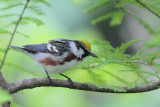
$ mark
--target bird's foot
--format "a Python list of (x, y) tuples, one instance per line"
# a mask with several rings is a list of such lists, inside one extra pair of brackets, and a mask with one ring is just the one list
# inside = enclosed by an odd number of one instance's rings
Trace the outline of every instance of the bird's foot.
[(59, 74), (62, 76), (68, 79), (68, 80), (70, 84), (70, 89), (72, 89), (74, 85), (72, 80), (70, 78), (63, 74)]
[(51, 83), (51, 79), (48, 75), (47, 80), (48, 78), (48, 85), (51, 85), (52, 81)]

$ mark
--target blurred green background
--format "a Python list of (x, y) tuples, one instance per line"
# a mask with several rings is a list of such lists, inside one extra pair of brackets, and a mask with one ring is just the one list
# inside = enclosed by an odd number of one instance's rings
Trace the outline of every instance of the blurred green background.
[[(87, 40), (91, 42), (95, 40), (105, 40), (110, 41), (113, 46), (115, 47), (119, 46), (121, 42), (125, 42), (130, 40), (141, 39), (145, 42), (149, 41), (151, 37), (147, 31), (134, 19), (131, 17), (126, 15), (121, 25), (114, 27), (110, 27), (108, 19), (95, 25), (91, 25), (91, 20), (105, 12), (105, 7), (94, 12), (88, 14), (83, 11), (93, 4), (90, 0), (50, 0), (49, 3), (52, 6), (48, 7), (43, 5), (41, 7), (47, 15), (37, 16), (46, 24), (43, 26), (37, 26), (33, 23), (29, 23), (23, 26), (21, 24), (17, 29), (30, 37), (29, 38), (16, 34), (14, 39), (12, 45), (17, 46), (22, 46), (28, 44), (36, 44), (48, 42), (49, 40), (59, 38), (82, 40)], [(82, 91), (63, 88), (59, 88), (49, 87), (45, 88), (43, 87), (27, 90), (26, 90), (13, 94), (13, 99), (12, 107), (152, 107), (160, 107), (159, 96), (159, 90), (154, 91), (150, 92), (134, 94), (115, 94), (92, 92)], [(10, 50), (6, 60), (6, 62), (14, 63), (25, 69), (18, 70), (14, 68), (16, 67), (8, 66), (4, 66), (2, 71), (4, 75), (8, 82), (13, 82), (29, 78), (37, 77), (38, 78), (42, 77), (46, 79), (46, 74), (42, 72), (42, 68), (34, 64), (34, 61), (20, 52), (16, 51)], [(124, 67), (116, 67), (119, 65), (110, 64), (105, 67), (108, 71), (117, 76), (121, 77), (125, 80), (130, 81), (135, 81), (137, 77), (134, 73), (119, 72)], [(132, 5), (129, 9), (135, 12), (136, 15), (149, 22), (151, 26), (155, 27), (159, 25), (156, 21), (157, 20), (154, 15), (146, 11), (142, 10)], [(74, 69), (72, 73), (71, 69), (67, 75), (72, 78), (73, 81), (84, 82), (90, 82), (89, 72), (84, 70), (84, 71)], [(121, 83), (110, 75), (101, 71), (100, 74), (102, 74), (106, 84), (113, 85), (125, 85), (125, 83)], [(0, 34), (0, 48), (5, 49), (8, 42), (10, 36), (6, 34)], [(142, 42), (135, 45), (127, 51), (130, 54), (134, 54), (136, 50), (140, 49)], [(7, 25), (10, 20), (16, 19), (16, 17), (11, 18), (4, 18), (0, 20), (0, 27)], [(23, 6), (10, 11), (9, 13), (20, 13), (23, 7)], [(31, 12), (27, 10), (24, 16), (34, 16)], [(56, 75), (51, 78), (65, 79), (66, 78)], [(7, 5), (0, 2), (1, 7), (5, 7)], [(12, 31), (15, 26), (7, 26)], [(0, 52), (0, 57), (1, 59), (4, 53)], [(0, 14), (4, 14), (6, 12), (0, 11)], [(97, 51), (92, 45), (93, 51)]]

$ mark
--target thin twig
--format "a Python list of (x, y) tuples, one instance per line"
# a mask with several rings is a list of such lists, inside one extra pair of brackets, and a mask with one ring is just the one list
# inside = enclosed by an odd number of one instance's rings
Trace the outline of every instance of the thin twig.
[(156, 13), (151, 9), (139, 0), (136, 0), (137, 4), (138, 3), (149, 11), (155, 15), (159, 18), (160, 18), (160, 15), (159, 15)]
[(10, 39), (6, 50), (4, 56), (2, 60), (2, 62), (0, 66), (0, 72), (2, 68), (7, 55), (9, 50), (9, 46), (10, 46), (13, 40), (13, 38), (17, 30), (19, 24), (21, 20), (25, 10), (26, 10), (27, 7), (30, 0), (27, 0), (27, 1), (22, 11), (22, 13), (21, 13), (19, 18), (17, 22), (13, 32)]

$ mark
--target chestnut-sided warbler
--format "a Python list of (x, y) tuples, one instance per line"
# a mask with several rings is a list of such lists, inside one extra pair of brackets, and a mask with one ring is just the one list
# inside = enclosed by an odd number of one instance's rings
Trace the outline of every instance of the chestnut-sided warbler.
[(65, 77), (69, 80), (70, 84), (73, 85), (73, 83), (71, 79), (63, 74), (61, 73), (68, 70), (74, 67), (84, 60), (86, 58), (89, 56), (92, 56), (98, 58), (96, 55), (91, 52), (91, 47), (89, 42), (85, 40), (76, 40), (58, 39), (53, 39), (55, 40), (50, 40), (49, 43), (38, 44), (32, 45), (26, 45), (21, 47), (11, 46), (10, 47), (20, 50), (33, 59), (40, 65), (43, 67), (48, 77), (49, 81), (50, 84), (51, 82), (51, 80), (49, 74), (55, 74), (57, 73)]

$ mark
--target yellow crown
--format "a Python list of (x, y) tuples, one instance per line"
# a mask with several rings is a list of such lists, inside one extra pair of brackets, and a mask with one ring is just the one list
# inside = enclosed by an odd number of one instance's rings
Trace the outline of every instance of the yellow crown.
[(91, 50), (91, 48), (90, 43), (86, 40), (77, 40), (84, 45), (84, 47), (85, 45), (90, 52)]

